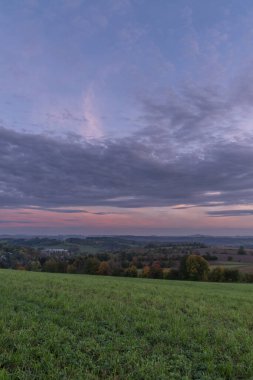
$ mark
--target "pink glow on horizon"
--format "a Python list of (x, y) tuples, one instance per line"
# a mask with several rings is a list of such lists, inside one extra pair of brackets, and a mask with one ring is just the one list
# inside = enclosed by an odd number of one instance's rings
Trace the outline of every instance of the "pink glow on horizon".
[[(60, 231), (78, 231), (76, 232), (85, 231), (120, 231), (127, 234), (136, 231), (146, 231), (151, 234), (160, 230), (164, 233), (171, 230), (185, 231), (192, 230), (224, 230), (224, 225), (229, 229), (234, 229), (238, 228), (238, 217), (233, 216), (225, 217), (209, 217), (206, 213), (206, 209), (202, 208), (175, 209), (169, 208), (152, 208), (130, 209), (100, 208), (94, 207), (92, 208), (85, 208), (86, 212), (66, 213), (34, 209), (4, 209), (0, 210), (0, 234), (6, 231), (23, 231), (40, 231), (50, 229)], [(240, 219), (240, 229), (250, 229), (253, 227), (253, 216), (248, 215)], [(245, 207), (237, 207), (238, 210), (243, 210)], [(102, 212), (106, 214), (94, 214)]]

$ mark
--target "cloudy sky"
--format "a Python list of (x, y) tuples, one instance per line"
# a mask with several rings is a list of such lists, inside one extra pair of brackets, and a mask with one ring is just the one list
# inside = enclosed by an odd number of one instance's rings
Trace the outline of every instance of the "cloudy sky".
[(74, 234), (142, 234), (172, 235), (201, 234), (237, 235), (253, 234), (253, 2), (249, 0), (95, 0), (0, 0), (0, 233), (41, 234), (69, 233)]

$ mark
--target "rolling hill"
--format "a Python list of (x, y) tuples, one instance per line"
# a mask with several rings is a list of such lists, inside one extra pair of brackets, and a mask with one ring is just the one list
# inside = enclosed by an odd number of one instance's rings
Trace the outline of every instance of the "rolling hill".
[(176, 379), (181, 380), (196, 379), (253, 379), (253, 326), (252, 321), (253, 305), (252, 301), (253, 284), (224, 284), (137, 279), (81, 275), (52, 274), (5, 270), (0, 270), (0, 348), (0, 379), (30, 380), (35, 379), (137, 379)]

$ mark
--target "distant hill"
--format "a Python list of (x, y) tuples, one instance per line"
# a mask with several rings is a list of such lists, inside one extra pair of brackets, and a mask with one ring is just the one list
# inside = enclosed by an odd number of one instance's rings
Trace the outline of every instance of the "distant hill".
[(228, 236), (191, 235), (187, 236), (146, 236), (124, 235), (96, 236), (84, 236), (76, 235), (66, 236), (61, 235), (55, 236), (16, 236), (5, 235), (0, 236), (0, 240), (8, 241), (12, 244), (35, 247), (35, 248), (60, 246), (62, 248), (66, 248), (67, 245), (84, 246), (92, 246), (97, 248), (102, 246), (107, 249), (119, 249), (125, 246), (132, 245), (144, 245), (148, 243), (195, 243), (201, 243), (210, 246), (217, 246), (236, 247), (243, 246), (246, 248), (253, 248), (253, 236), (236, 236), (232, 237)]

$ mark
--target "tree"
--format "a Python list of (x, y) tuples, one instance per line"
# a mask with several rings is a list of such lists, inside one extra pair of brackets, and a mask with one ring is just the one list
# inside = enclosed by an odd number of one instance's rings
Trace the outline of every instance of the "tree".
[(145, 265), (142, 271), (142, 277), (146, 278), (149, 277), (150, 273), (150, 268), (147, 264), (146, 267)]
[(156, 262), (153, 262), (150, 268), (149, 277), (154, 278), (162, 278), (163, 276), (163, 271), (159, 262), (158, 261), (154, 261)]
[(217, 282), (221, 282), (225, 281), (224, 272), (224, 268), (222, 267), (218, 267), (214, 268), (210, 273), (209, 276), (209, 280), (212, 281)]
[(43, 271), (48, 272), (58, 272), (58, 264), (56, 260), (52, 258), (50, 258), (44, 263), (43, 270)]
[(246, 255), (247, 254), (243, 246), (240, 246), (238, 250), (238, 255)]
[(109, 268), (110, 272), (110, 275), (115, 276), (121, 276), (123, 273), (123, 268), (121, 266), (120, 262), (116, 260), (111, 259), (111, 260), (108, 261)]
[(201, 280), (203, 281), (208, 279), (209, 268), (209, 264), (208, 263), (203, 257), (196, 255), (188, 255), (190, 256), (186, 256), (181, 260), (180, 267), (180, 274), (182, 279), (197, 280)]
[(75, 274), (76, 272), (76, 266), (72, 263), (73, 264), (68, 264), (67, 267), (66, 272), (71, 274)]
[(100, 261), (96, 258), (94, 257), (90, 257), (86, 260), (85, 265), (85, 273), (90, 274), (96, 274), (98, 270), (100, 265)]
[(75, 273), (79, 274), (83, 274), (86, 273), (86, 259), (83, 257), (76, 257), (73, 263), (72, 262), (73, 267), (75, 267), (76, 268)]
[(238, 269), (224, 269), (224, 280), (228, 282), (239, 282), (240, 280), (240, 273)]
[(34, 271), (41, 271), (41, 265), (39, 261), (31, 261), (30, 265), (29, 270)]
[(110, 274), (110, 270), (108, 262), (104, 261), (103, 260), (100, 264), (98, 269), (97, 272), (98, 275), (108, 275)]
[(137, 269), (135, 265), (132, 265), (126, 269), (125, 272), (125, 276), (130, 277), (137, 277), (138, 274)]
[(175, 280), (179, 280), (180, 279), (180, 275), (179, 270), (175, 269), (173, 269), (173, 268), (169, 270), (167, 275), (167, 279)]

